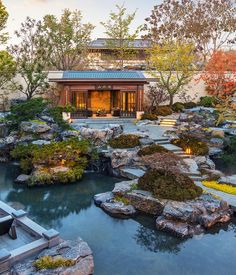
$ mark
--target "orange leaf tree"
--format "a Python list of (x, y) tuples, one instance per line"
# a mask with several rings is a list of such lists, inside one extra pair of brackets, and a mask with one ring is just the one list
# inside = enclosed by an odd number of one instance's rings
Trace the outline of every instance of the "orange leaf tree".
[(206, 65), (204, 70), (201, 75), (201, 79), (205, 81), (209, 94), (213, 95), (221, 99), (225, 98), (232, 95), (236, 90), (236, 51), (224, 51), (220, 50), (214, 52), (211, 58)]

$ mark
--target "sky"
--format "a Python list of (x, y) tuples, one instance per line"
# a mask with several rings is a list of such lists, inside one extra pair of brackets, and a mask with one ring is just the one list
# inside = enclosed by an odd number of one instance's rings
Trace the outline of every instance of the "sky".
[(99, 22), (103, 21), (107, 21), (108, 17), (110, 11), (115, 9), (115, 5), (118, 4), (120, 5), (124, 3), (127, 8), (128, 12), (132, 12), (137, 10), (135, 21), (132, 26), (133, 27), (139, 26), (144, 23), (144, 18), (148, 17), (151, 13), (152, 8), (157, 4), (161, 2), (161, 0), (93, 0), (2, 0), (7, 9), (9, 14), (9, 18), (8, 22), (7, 27), (10, 37), (10, 42), (14, 42), (14, 31), (18, 29), (27, 16), (37, 19), (42, 19), (44, 15), (49, 14), (53, 14), (59, 16), (64, 8), (68, 8), (72, 10), (77, 9), (82, 11), (84, 18), (84, 22), (89, 22), (96, 26), (92, 36), (94, 38), (100, 37), (104, 37), (104, 29)]

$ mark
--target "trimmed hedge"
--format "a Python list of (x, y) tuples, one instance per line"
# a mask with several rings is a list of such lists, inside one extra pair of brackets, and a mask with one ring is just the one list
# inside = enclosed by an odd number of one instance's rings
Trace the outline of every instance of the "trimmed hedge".
[(122, 149), (127, 148), (132, 148), (138, 146), (140, 146), (139, 136), (138, 136), (131, 134), (124, 134), (112, 139), (107, 143), (113, 148), (118, 148)]
[(209, 153), (209, 149), (207, 143), (202, 141), (199, 139), (193, 137), (187, 136), (181, 138), (172, 140), (171, 143), (182, 148), (185, 152), (187, 148), (190, 148), (192, 154), (198, 156), (203, 155), (203, 156), (208, 154)]
[(189, 109), (197, 107), (197, 104), (194, 102), (186, 102), (188, 103), (184, 103), (184, 105), (185, 109)]
[(160, 153), (167, 152), (169, 151), (165, 148), (157, 144), (154, 144), (144, 147), (137, 152), (138, 156), (142, 156), (151, 155), (155, 153)]
[(141, 120), (149, 120), (153, 121), (154, 120), (158, 120), (158, 116), (156, 114), (150, 113), (145, 113), (141, 116)]
[(200, 106), (207, 107), (215, 107), (213, 106), (217, 103), (217, 99), (215, 97), (209, 96), (203, 96), (205, 97), (201, 97), (199, 103)]
[(185, 108), (183, 103), (179, 102), (175, 102), (177, 103), (174, 103), (171, 107), (174, 112), (182, 112), (184, 108)]
[(166, 106), (157, 106), (153, 111), (154, 114), (161, 116), (167, 116), (172, 114), (173, 112), (171, 108), (172, 107)]
[(152, 169), (146, 172), (141, 178), (139, 178), (138, 184), (138, 188), (148, 191), (152, 192), (155, 197), (159, 199), (168, 199), (178, 201), (183, 201), (197, 198), (203, 193), (202, 189), (194, 184), (193, 180), (187, 176), (183, 174), (177, 173), (173, 173), (169, 171)]

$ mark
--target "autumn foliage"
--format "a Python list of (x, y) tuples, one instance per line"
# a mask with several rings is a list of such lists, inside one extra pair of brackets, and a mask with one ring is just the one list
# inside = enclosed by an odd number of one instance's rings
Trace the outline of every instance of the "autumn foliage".
[(222, 99), (232, 95), (236, 90), (236, 51), (230, 51), (226, 52), (222, 51), (215, 51), (212, 56), (208, 63), (206, 64), (205, 69), (200, 77), (205, 81), (209, 94), (210, 94)]

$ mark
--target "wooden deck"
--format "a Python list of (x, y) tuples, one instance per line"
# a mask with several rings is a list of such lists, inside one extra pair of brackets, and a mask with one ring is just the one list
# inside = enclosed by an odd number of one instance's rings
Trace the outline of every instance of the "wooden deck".
[(26, 231), (21, 228), (21, 226), (17, 226), (16, 228), (17, 238), (16, 240), (11, 239), (11, 237), (7, 234), (0, 236), (0, 248), (2, 249), (13, 250), (20, 247), (30, 243), (38, 239), (39, 238), (30, 234)]

